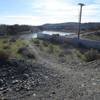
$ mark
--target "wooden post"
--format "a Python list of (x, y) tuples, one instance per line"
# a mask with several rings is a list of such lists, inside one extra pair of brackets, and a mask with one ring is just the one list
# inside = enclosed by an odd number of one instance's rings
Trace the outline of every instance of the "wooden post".
[(80, 5), (80, 11), (79, 16), (79, 20), (78, 33), (78, 39), (80, 39), (80, 35), (81, 27), (81, 23), (82, 11), (82, 7), (85, 5), (81, 3), (77, 4)]

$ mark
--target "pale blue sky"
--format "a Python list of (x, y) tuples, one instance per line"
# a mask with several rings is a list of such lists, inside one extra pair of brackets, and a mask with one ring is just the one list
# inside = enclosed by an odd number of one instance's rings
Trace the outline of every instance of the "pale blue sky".
[(46, 23), (54, 23), (71, 22), (77, 22), (78, 20), (79, 10), (79, 6), (77, 5), (79, 2), (84, 3), (87, 5), (83, 7), (83, 11), (82, 22), (100, 22), (100, 0), (1, 0), (0, 3), (0, 24), (23, 24), (38, 25)]

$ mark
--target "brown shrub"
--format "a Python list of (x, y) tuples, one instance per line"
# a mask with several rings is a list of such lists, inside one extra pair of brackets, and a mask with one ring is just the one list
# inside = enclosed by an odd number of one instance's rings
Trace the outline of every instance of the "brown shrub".
[(27, 58), (34, 59), (36, 58), (34, 53), (26, 47), (21, 47), (20, 49), (19, 47), (18, 53), (22, 55)]
[(9, 59), (10, 55), (10, 53), (6, 51), (0, 50), (0, 61), (5, 61)]

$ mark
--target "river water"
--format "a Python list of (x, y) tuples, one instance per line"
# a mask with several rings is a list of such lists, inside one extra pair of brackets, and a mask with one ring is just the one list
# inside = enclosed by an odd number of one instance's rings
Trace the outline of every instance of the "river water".
[(44, 31), (42, 32), (33, 34), (33, 38), (36, 38), (37, 36), (37, 34), (49, 34), (47, 35), (59, 34), (61, 36), (71, 36), (76, 34), (74, 33), (62, 32), (49, 31)]
[(34, 33), (21, 35), (20, 37), (24, 39), (26, 39), (37, 38), (37, 34), (49, 34), (47, 35), (59, 34), (61, 36), (71, 36), (75, 34), (75, 33), (62, 32), (49, 31), (44, 31), (42, 32)]

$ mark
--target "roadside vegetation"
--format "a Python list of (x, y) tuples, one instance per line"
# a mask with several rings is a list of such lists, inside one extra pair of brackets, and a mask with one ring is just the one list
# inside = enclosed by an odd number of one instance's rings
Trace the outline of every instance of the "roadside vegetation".
[(90, 48), (92, 49), (83, 49), (82, 47), (78, 47), (77, 49), (77, 47), (73, 47), (68, 45), (64, 45), (63, 43), (63, 45), (52, 43), (50, 42), (37, 39), (33, 39), (32, 38), (31, 43), (39, 47), (41, 51), (43, 51), (50, 54), (55, 55), (57, 57), (62, 58), (66, 60), (66, 56), (68, 59), (68, 57), (72, 57), (74, 60), (74, 57), (76, 57), (80, 60), (84, 62), (89, 62), (95, 60), (100, 59), (100, 51), (95, 49)]
[(66, 44), (67, 45), (63, 44), (64, 45), (60, 44), (52, 43), (51, 42), (37, 39), (26, 40), (18, 39), (10, 38), (4, 37), (6, 38), (0, 38), (0, 60), (14, 58), (21, 59), (25, 59), (29, 60), (30, 59), (34, 59), (36, 58), (34, 52), (29, 47), (28, 48), (29, 44), (37, 46), (40, 50), (40, 51), (45, 53), (48, 54), (55, 56), (57, 58), (61, 58), (61, 59), (63, 58), (66, 62), (66, 56), (68, 60), (69, 57), (73, 57), (73, 60), (75, 56), (82, 61), (89, 62), (95, 60), (100, 59), (100, 52), (99, 50), (91, 49), (84, 49), (80, 47), (80, 48), (73, 47)]
[[(29, 43), (27, 40), (16, 39), (10, 38), (0, 38), (0, 59), (4, 59), (13, 58), (22, 59), (20, 58), (25, 58), (22, 52), (21, 54), (19, 51), (21, 51), (21, 48), (24, 48), (23, 51), (26, 49)], [(28, 54), (28, 51), (27, 52)]]
[(86, 35), (82, 35), (82, 37), (87, 39), (100, 41), (100, 32), (95, 32), (97, 33), (91, 33)]
[(59, 54), (62, 50), (60, 45), (59, 44), (55, 44), (48, 41), (36, 39), (32, 39), (31, 42), (31, 44), (33, 44), (39, 47), (40, 49), (41, 50), (47, 53), (52, 54), (58, 56), (56, 55), (60, 55)]
[(95, 60), (100, 59), (100, 51), (93, 49), (84, 49), (86, 50), (81, 49), (77, 49), (76, 52), (77, 57), (83, 61), (88, 62)]

